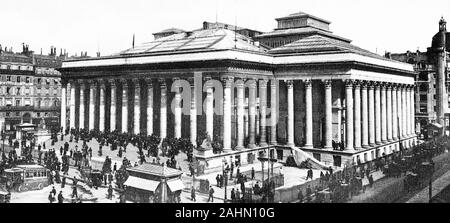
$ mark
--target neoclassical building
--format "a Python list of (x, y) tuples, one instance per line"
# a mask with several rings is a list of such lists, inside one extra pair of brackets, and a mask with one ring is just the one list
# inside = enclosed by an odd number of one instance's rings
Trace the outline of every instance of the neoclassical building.
[[(269, 147), (277, 159), (285, 160), (288, 155), (298, 152), (326, 165), (342, 166), (349, 162), (365, 162), (399, 149), (399, 142), (409, 148), (416, 140), (414, 125), (414, 73), (412, 65), (391, 60), (352, 45), (350, 40), (335, 35), (329, 29), (330, 22), (304, 13), (296, 13), (279, 19), (278, 26), (273, 32), (265, 33), (252, 38), (242, 35), (224, 27), (208, 27), (188, 32), (179, 32), (123, 51), (115, 55), (65, 61), (60, 69), (63, 81), (61, 117), (64, 128), (85, 128), (106, 131), (117, 130), (136, 133), (156, 134), (162, 137), (187, 137), (195, 144), (197, 136), (204, 132), (223, 142), (223, 154), (197, 155), (211, 167), (220, 167), (223, 157), (238, 159), (242, 164), (251, 163)], [(333, 141), (344, 143), (344, 150), (332, 150)], [(188, 113), (181, 112), (188, 104)]]

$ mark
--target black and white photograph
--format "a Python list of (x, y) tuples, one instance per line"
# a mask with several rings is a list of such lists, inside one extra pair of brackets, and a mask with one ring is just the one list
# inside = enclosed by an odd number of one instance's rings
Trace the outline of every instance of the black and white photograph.
[[(450, 33), (446, 27), (450, 12), (449, 0), (371, 0), (241, 0), (0, 0), (0, 207), (18, 203), (36, 204), (71, 203), (75, 206), (81, 203), (109, 203), (119, 207), (123, 203), (177, 203), (170, 213), (177, 218), (197, 218), (200, 222), (212, 216), (269, 218), (281, 210), (266, 206), (287, 203), (307, 205), (317, 203), (450, 203)], [(236, 207), (249, 203), (254, 208), (235, 212), (226, 209), (206, 210), (213, 207)], [(190, 205), (210, 203), (196, 211)]]

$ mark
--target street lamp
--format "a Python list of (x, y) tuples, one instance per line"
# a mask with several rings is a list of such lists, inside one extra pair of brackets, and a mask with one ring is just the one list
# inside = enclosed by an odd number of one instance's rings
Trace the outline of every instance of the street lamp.
[[(271, 165), (272, 163), (272, 174), (273, 172), (273, 163), (278, 161), (276, 159), (270, 158), (270, 154), (266, 154), (268, 155), (265, 157), (258, 157), (258, 159), (262, 164), (262, 168), (263, 178), (264, 176), (264, 162), (266, 162), (267, 160), (268, 166), (268, 177), (266, 187), (268, 190), (265, 191), (266, 195), (266, 201), (270, 200), (269, 199), (268, 194), (269, 196), (269, 191), (273, 190), (272, 189), (270, 183), (270, 170), (269, 161)], [(264, 177), (263, 179), (263, 188), (264, 186)], [(264, 153), (266, 153), (265, 150)]]
[(227, 190), (228, 176), (229, 168), (227, 167), (225, 168), (226, 161), (225, 158), (222, 161), (222, 169), (224, 180), (224, 203), (228, 202), (227, 201)]

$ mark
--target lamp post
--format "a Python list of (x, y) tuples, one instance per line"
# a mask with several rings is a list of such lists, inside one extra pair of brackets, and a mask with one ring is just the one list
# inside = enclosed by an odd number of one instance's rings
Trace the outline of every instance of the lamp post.
[(225, 157), (222, 161), (222, 169), (224, 180), (224, 203), (227, 203), (227, 191), (228, 175), (228, 168), (229, 167), (225, 168), (226, 162)]

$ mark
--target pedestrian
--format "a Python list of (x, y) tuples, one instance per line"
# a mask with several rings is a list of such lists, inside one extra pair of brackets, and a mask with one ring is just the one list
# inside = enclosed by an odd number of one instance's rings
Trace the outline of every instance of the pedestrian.
[(231, 199), (232, 203), (235, 203), (236, 195), (235, 197), (235, 192), (234, 188), (232, 188), (231, 193)]
[(114, 163), (113, 170), (115, 173), (117, 170), (117, 163)]
[(221, 187), (220, 184), (220, 178), (218, 173), (216, 177), (215, 180), (216, 178), (216, 183), (219, 188)]
[(66, 183), (66, 178), (67, 177), (63, 176), (61, 184), (61, 188), (64, 188)]
[(58, 203), (63, 203), (64, 199), (63, 194), (62, 196), (62, 191), (60, 191), (58, 195)]
[(212, 203), (214, 200), (213, 193), (214, 195), (214, 188), (213, 190), (212, 186), (210, 186), (209, 193), (208, 201), (206, 202), (209, 202), (211, 200)]
[(74, 185), (72, 188), (72, 198), (74, 198), (74, 197), (78, 198), (77, 187)]
[(60, 154), (62, 157), (63, 151), (63, 147), (61, 145), (60, 150)]
[(197, 202), (196, 201), (196, 196), (194, 186), (192, 186), (191, 189), (191, 201)]
[(48, 196), (48, 199), (50, 203), (53, 203), (54, 201), (54, 197), (52, 192), (50, 192)]
[(239, 203), (240, 203), (241, 198), (241, 194), (239, 190), (240, 189), (236, 189), (236, 194), (235, 192), (236, 196), (235, 194), (236, 198), (236, 202)]
[(51, 191), (51, 192), (55, 197), (56, 195), (56, 190), (54, 186), (53, 187)]
[(113, 189), (111, 183), (108, 188), (108, 199), (112, 200), (110, 199), (112, 199)]
[(253, 168), (252, 166), (251, 173), (251, 179), (254, 180), (255, 174), (254, 166)]

